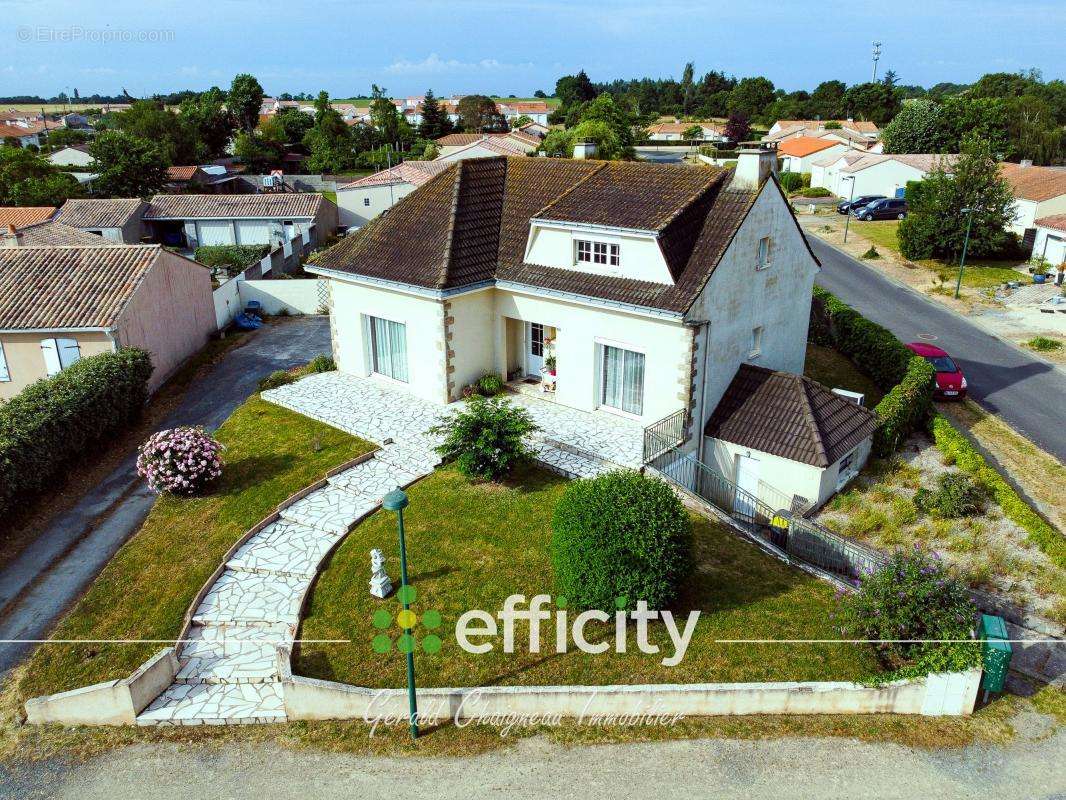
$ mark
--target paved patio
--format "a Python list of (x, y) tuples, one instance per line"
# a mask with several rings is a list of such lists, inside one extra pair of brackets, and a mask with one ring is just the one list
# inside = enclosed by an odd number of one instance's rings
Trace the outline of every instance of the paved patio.
[[(173, 684), (138, 716), (139, 725), (247, 724), (285, 721), (277, 657), (278, 645), (292, 645), (298, 628), (303, 600), (324, 558), (356, 522), (378, 509), (383, 494), (398, 486), (406, 486), (435, 469), (440, 460), (434, 449), (440, 439), (429, 430), (457, 407), (434, 404), (373, 380), (332, 372), (309, 376), (294, 384), (261, 393), (262, 398), (379, 444), (374, 457), (330, 478), (327, 485), (280, 510), (280, 519), (266, 526), (237, 550), (195, 611), (187, 641), (179, 646), (180, 670)], [(539, 462), (569, 477), (592, 476), (619, 466), (639, 467), (643, 432), (636, 422), (603, 414), (585, 413), (533, 397), (510, 395), (508, 400), (526, 409), (541, 429), (530, 441)]]

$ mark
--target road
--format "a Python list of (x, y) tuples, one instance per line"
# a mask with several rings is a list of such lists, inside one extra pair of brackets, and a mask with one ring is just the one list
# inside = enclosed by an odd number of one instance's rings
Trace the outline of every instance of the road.
[(686, 154), (693, 152), (692, 148), (680, 147), (675, 146), (673, 147), (666, 146), (662, 148), (653, 146), (635, 147), (636, 155), (641, 159), (654, 162), (663, 163), (682, 163)]
[(854, 739), (701, 740), (564, 748), (539, 738), (519, 740), (513, 747), (476, 756), (454, 758), (357, 756), (278, 747), (229, 744), (216, 748), (144, 744), (81, 763), (56, 761), (28, 764), (5, 776), (0, 766), (0, 798), (94, 800), (176, 798), (321, 798), (388, 797), (477, 798), (493, 796), (512, 798), (696, 798), (711, 797), (825, 800), (832, 798), (935, 798), (942, 800), (982, 797), (1013, 800), (1066, 797), (1066, 733), (1048, 734), (1049, 718), (1034, 714), (1017, 741), (1007, 746), (973, 746), (959, 749), (923, 750), (892, 744), (865, 743)]
[(809, 236), (810, 245), (823, 265), (816, 282), (870, 319), (888, 328), (904, 342), (916, 341), (925, 334), (937, 337), (932, 342), (949, 352), (961, 365), (968, 381), (970, 396), (987, 410), (998, 415), (1016, 430), (1062, 461), (1066, 461), (1066, 372), (990, 334), (958, 315), (909, 288), (890, 280), (866, 265), (813, 236)]
[[(135, 474), (135, 453), (130, 453), (120, 466), (69, 511), (57, 517), (16, 559), (0, 570), (0, 673), (15, 665), (34, 645), (7, 641), (45, 638), (57, 619), (83, 591), (126, 540), (140, 528), (155, 499)], [(227, 352), (213, 368), (189, 387), (180, 405), (160, 426), (201, 425), (210, 430), (217, 428), (242, 401), (255, 391), (258, 380), (269, 372), (301, 364), (322, 353), (330, 353), (328, 320), (324, 317), (303, 317), (262, 328), (245, 344)]]

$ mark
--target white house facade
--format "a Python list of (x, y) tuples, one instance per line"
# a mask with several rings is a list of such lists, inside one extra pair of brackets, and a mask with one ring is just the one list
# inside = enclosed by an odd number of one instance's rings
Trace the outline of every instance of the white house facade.
[(816, 176), (812, 162), (812, 186), (822, 186), (840, 197), (871, 195), (882, 195), (888, 197), (901, 197), (909, 181), (921, 181), (939, 163), (950, 165), (958, 156), (951, 154), (912, 154), (904, 155), (870, 154), (851, 160), (849, 152), (841, 156), (848, 158), (842, 163), (838, 160), (828, 167), (824, 167)]
[(1042, 218), (1035, 221), (1035, 232), (1032, 258), (1042, 258), (1055, 268), (1059, 265), (1066, 264), (1066, 213)]
[(1029, 242), (1036, 233), (1036, 220), (1066, 213), (1066, 170), (1032, 165), (1032, 161), (1023, 161), (1019, 164), (1001, 163), (1001, 172), (1015, 196), (1014, 215), (1011, 229)]
[(339, 219), (339, 226), (347, 228), (359, 228), (388, 209), (448, 166), (447, 162), (429, 161), (406, 161), (396, 166), (365, 177), (351, 183), (339, 186), (336, 193)]

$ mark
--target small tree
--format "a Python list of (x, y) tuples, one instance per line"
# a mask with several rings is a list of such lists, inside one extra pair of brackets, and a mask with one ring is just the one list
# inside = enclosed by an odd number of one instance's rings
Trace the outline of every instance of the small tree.
[(631, 471), (619, 471), (571, 483), (556, 506), (552, 522), (551, 554), (558, 590), (574, 607), (612, 611), (620, 601), (630, 609), (641, 599), (654, 609), (666, 608), (677, 596), (681, 583), (691, 570), (691, 534), (689, 518), (679, 499), (663, 481)]
[(697, 125), (693, 125), (682, 131), (682, 138), (686, 140), (701, 140), (703, 137), (703, 130), (701, 126)]
[(258, 123), (264, 94), (262, 86), (254, 76), (242, 72), (234, 77), (226, 99), (226, 104), (229, 111), (233, 116), (237, 126), (247, 132), (253, 131)]
[(538, 429), (524, 409), (512, 405), (500, 398), (486, 398), (480, 395), (473, 395), (466, 407), (432, 429), (432, 433), (443, 434), (444, 442), (435, 449), (444, 459), (455, 461), (460, 472), (468, 477), (481, 480), (494, 480), (505, 476), (530, 456), (531, 452), (525, 442), (525, 437)]
[(980, 652), (978, 646), (962, 640), (969, 640), (975, 623), (977, 611), (964, 584), (949, 573), (937, 556), (930, 557), (917, 547), (912, 550), (896, 550), (883, 567), (863, 575), (854, 594), (840, 594), (837, 617), (841, 632), (846, 636), (879, 641), (877, 648), (892, 667), (909, 674), (955, 671), (969, 668), (975, 664)]
[(723, 131), (725, 136), (730, 140), (734, 142), (746, 141), (750, 137), (751, 129), (749, 118), (746, 114), (740, 112), (736, 112), (729, 115)]
[(425, 97), (422, 104), (421, 119), (419, 126), (419, 134), (422, 138), (433, 140), (451, 132), (452, 125), (445, 111), (431, 90), (427, 90)]
[(934, 166), (920, 186), (910, 191), (908, 217), (901, 221), (897, 233), (901, 253), (908, 259), (925, 259), (935, 257), (956, 259), (961, 251), (969, 217), (972, 212), (968, 253), (974, 257), (988, 256), (1003, 252), (1013, 240), (1007, 229), (1013, 218), (1014, 197), (1010, 187), (1001, 175), (998, 162), (988, 141), (969, 136), (964, 139), (960, 156), (953, 165), (942, 159)]
[(136, 137), (121, 131), (107, 131), (97, 135), (90, 147), (90, 153), (94, 159), (91, 169), (98, 174), (93, 184), (95, 192), (103, 196), (129, 198), (134, 197), (147, 198), (159, 191), (166, 181), (167, 162), (164, 156), (154, 142)]

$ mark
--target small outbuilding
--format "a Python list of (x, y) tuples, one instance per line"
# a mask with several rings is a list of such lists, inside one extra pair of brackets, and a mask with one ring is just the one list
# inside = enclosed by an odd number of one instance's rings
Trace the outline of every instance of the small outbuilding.
[(817, 508), (857, 475), (869, 456), (878, 417), (851, 397), (843, 396), (806, 377), (742, 363), (705, 427), (704, 460), (747, 494), (738, 496), (737, 502), (751, 504), (751, 495), (776, 508)]

